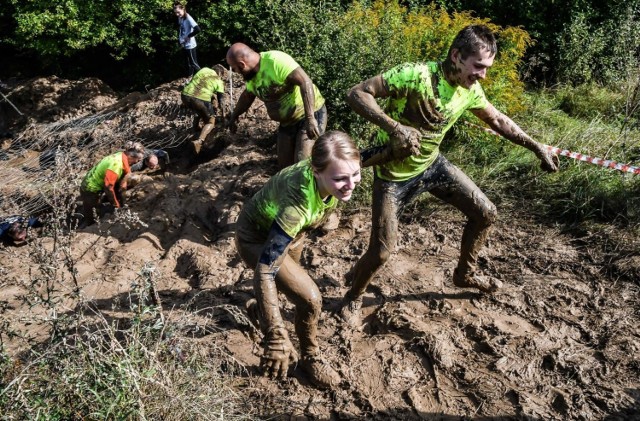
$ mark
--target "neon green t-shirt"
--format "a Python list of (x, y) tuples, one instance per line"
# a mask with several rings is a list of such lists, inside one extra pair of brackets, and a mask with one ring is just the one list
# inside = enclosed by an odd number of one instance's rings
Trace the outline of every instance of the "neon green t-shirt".
[[(284, 128), (299, 121), (305, 117), (304, 107), (299, 86), (288, 83), (286, 79), (299, 65), (293, 58), (284, 52), (276, 51), (261, 52), (259, 72), (252, 78), (246, 82), (246, 89), (264, 102), (270, 118), (281, 123)], [(323, 106), (325, 101), (318, 89), (314, 83), (314, 112), (318, 110)]]
[(105, 183), (105, 177), (107, 170), (113, 171), (118, 177), (119, 180), (125, 171), (123, 161), (123, 152), (118, 152), (104, 158), (95, 166), (88, 171), (83, 180), (81, 186), (85, 191), (97, 193), (103, 190)]
[(319, 226), (331, 209), (337, 206), (337, 199), (330, 197), (326, 203), (320, 197), (309, 158), (282, 170), (271, 178), (244, 206), (242, 212), (246, 214), (252, 226), (256, 227), (266, 239), (274, 220), (292, 238), (296, 237), (301, 231)]
[(206, 67), (203, 67), (194, 75), (192, 79), (184, 88), (182, 92), (185, 95), (197, 98), (204, 101), (209, 102), (215, 93), (224, 93), (224, 83), (214, 70)]
[[(474, 83), (469, 90), (460, 86), (454, 88), (446, 81), (441, 66), (436, 61), (427, 63), (408, 63), (397, 66), (383, 73), (382, 77), (390, 96), (384, 111), (391, 117), (402, 124), (416, 128), (426, 135), (421, 139), (420, 154), (416, 156), (413, 155), (403, 160), (395, 160), (381, 166), (376, 167), (377, 175), (383, 179), (390, 181), (403, 181), (414, 177), (426, 170), (435, 160), (439, 152), (439, 146), (446, 133), (467, 109), (484, 109), (489, 104), (479, 83)], [(425, 104), (431, 99), (435, 100), (436, 108), (444, 117), (444, 122), (439, 124), (436, 131), (428, 130), (432, 127), (425, 114)], [(379, 145), (389, 142), (389, 134), (381, 130), (376, 134)]]

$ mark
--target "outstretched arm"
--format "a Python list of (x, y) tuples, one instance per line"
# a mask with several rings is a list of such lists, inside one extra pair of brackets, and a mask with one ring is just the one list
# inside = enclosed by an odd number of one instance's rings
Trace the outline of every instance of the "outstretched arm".
[(318, 125), (314, 115), (315, 105), (315, 99), (313, 83), (304, 70), (300, 67), (298, 67), (289, 74), (287, 78), (287, 82), (296, 85), (300, 87), (304, 109), (305, 110), (307, 134), (310, 139), (316, 139), (320, 134)]
[(524, 147), (534, 152), (541, 162), (541, 168), (549, 172), (554, 172), (558, 170), (558, 159), (556, 155), (549, 151), (541, 144), (535, 141), (529, 136), (514, 122), (510, 118), (499, 111), (490, 103), (486, 108), (479, 110), (471, 110), (477, 117), (489, 125), (495, 131), (507, 139), (516, 144)]

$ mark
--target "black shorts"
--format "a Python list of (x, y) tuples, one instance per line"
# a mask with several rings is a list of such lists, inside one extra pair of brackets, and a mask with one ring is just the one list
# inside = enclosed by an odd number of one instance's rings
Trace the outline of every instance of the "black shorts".
[(197, 113), (198, 117), (206, 122), (215, 115), (211, 101), (206, 101), (193, 97), (181, 93), (181, 97), (183, 104)]

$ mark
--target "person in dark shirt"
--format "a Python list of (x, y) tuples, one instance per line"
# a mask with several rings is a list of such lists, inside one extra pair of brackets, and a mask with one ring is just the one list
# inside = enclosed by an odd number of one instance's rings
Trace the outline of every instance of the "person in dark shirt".
[(20, 245), (25, 243), (27, 238), (28, 228), (35, 228), (43, 226), (37, 217), (28, 217), (28, 218), (17, 215), (13, 215), (5, 218), (0, 218), (0, 240), (4, 243), (13, 243), (13, 245)]

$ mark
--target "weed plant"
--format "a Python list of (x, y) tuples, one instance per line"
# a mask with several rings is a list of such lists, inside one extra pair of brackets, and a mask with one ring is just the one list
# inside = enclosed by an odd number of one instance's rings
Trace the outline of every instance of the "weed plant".
[[(84, 297), (77, 276), (76, 262), (78, 251), (75, 224), (67, 219), (73, 211), (74, 202), (68, 200), (72, 195), (59, 194), (59, 199), (50, 203), (52, 208), (44, 231), (40, 237), (32, 239), (29, 248), (28, 273), (14, 274), (10, 281), (21, 285), (25, 311), (18, 322), (3, 313), (0, 319), (0, 412), (5, 420), (134, 419), (199, 420), (224, 419), (235, 420), (250, 419), (255, 411), (251, 405), (241, 401), (232, 388), (230, 378), (246, 374), (244, 367), (217, 345), (192, 342), (183, 331), (191, 322), (164, 311), (154, 283), (158, 273), (153, 263), (144, 264), (131, 286), (128, 303), (124, 309), (118, 309), (115, 300), (110, 312)], [(142, 223), (134, 212), (126, 209), (110, 219), (99, 223), (99, 240), (108, 238), (109, 230), (116, 226), (136, 227)]]

